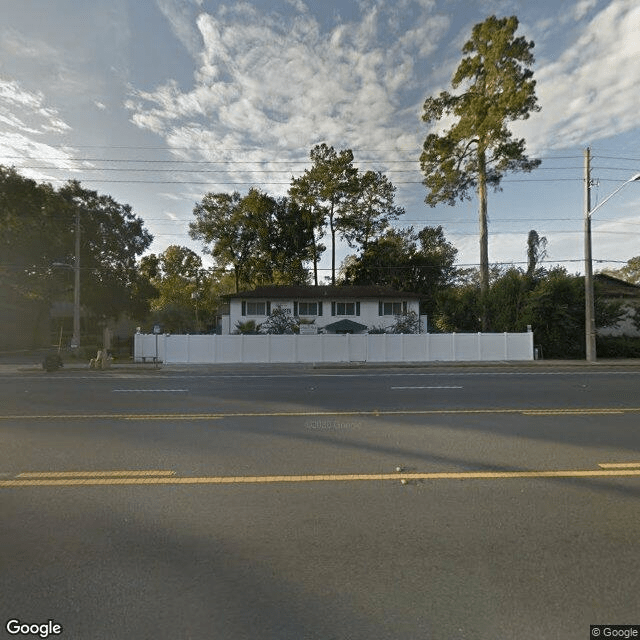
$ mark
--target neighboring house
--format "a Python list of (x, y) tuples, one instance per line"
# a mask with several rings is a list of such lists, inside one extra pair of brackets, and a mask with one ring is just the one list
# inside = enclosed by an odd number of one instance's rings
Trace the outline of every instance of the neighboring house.
[(229, 301), (229, 314), (223, 317), (222, 334), (234, 333), (237, 324), (252, 320), (258, 325), (266, 321), (271, 312), (278, 306), (289, 309), (293, 316), (301, 320), (302, 326), (307, 325), (307, 330), (320, 333), (366, 333), (371, 329), (381, 327), (388, 328), (395, 323), (395, 316), (412, 311), (419, 315), (419, 295), (400, 291), (380, 286), (267, 286), (226, 296)]
[(594, 280), (597, 284), (597, 296), (609, 302), (617, 302), (621, 303), (626, 315), (613, 327), (601, 328), (596, 329), (598, 334), (604, 336), (627, 336), (636, 337), (640, 336), (640, 332), (634, 323), (634, 319), (640, 308), (640, 286), (625, 281), (605, 274), (600, 273), (594, 276)]

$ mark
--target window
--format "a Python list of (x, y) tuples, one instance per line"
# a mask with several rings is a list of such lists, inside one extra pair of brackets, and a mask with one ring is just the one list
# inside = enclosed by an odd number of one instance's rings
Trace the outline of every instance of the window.
[(357, 302), (332, 302), (332, 315), (335, 316), (360, 316), (360, 301)]
[(399, 302), (379, 302), (379, 315), (384, 316), (390, 316), (401, 315), (402, 311), (402, 304)]
[(270, 302), (265, 302), (243, 301), (242, 304), (242, 316), (267, 316), (271, 313), (270, 306)]
[(319, 315), (318, 312), (318, 302), (298, 302), (298, 315), (305, 316), (315, 316)]
[(406, 301), (400, 302), (387, 302), (379, 301), (379, 316), (395, 316), (399, 315), (406, 314), (408, 306)]

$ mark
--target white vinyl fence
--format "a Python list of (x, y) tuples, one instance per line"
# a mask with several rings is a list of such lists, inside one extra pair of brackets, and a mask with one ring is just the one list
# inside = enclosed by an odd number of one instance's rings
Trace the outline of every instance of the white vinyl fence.
[(403, 335), (391, 334), (338, 335), (334, 334), (308, 335), (170, 335), (136, 334), (134, 341), (134, 357), (137, 362), (150, 361), (179, 364), (266, 363), (314, 363), (468, 361), (518, 361), (534, 359), (533, 332), (524, 333), (430, 334)]

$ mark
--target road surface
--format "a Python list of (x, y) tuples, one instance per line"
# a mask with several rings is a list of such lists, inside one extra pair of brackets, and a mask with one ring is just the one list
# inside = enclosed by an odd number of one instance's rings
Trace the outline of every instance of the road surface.
[(578, 369), (484, 368), (337, 370), (300, 367), (243, 368), (132, 372), (31, 372), (0, 376), (0, 497), (2, 508), (0, 602), (5, 636), (12, 637), (4, 621), (61, 626), (60, 638), (355, 639), (587, 639), (591, 624), (640, 624), (640, 597), (637, 587), (640, 552), (640, 369), (584, 367)]

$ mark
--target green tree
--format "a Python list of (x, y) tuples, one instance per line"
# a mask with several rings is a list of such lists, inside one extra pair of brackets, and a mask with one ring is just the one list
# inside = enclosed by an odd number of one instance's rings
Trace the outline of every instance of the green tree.
[(542, 345), (544, 358), (583, 358), (585, 326), (584, 309), (584, 279), (577, 276), (570, 276), (563, 267), (551, 270), (547, 275), (530, 294), (525, 306), (523, 316), (524, 321), (532, 326), (536, 343)]
[[(78, 181), (70, 181), (59, 190), (59, 194), (68, 205), (60, 211), (70, 232), (74, 230), (75, 215), (79, 210), (81, 233), (81, 304), (89, 309), (98, 317), (115, 318), (125, 311), (137, 319), (146, 311), (136, 296), (145, 283), (140, 281), (137, 259), (151, 244), (153, 237), (144, 227), (143, 220), (134, 215), (129, 205), (119, 203), (110, 196), (99, 194), (95, 191), (84, 189)], [(60, 258), (61, 263), (74, 264), (74, 246), (72, 235), (68, 233), (64, 252)]]
[(472, 282), (464, 282), (437, 292), (437, 307), (431, 324), (437, 331), (445, 333), (456, 332), (476, 332), (480, 330), (480, 315), (481, 315), (479, 286)]
[(250, 320), (246, 321), (237, 321), (235, 329), (233, 332), (234, 335), (256, 335), (259, 333), (261, 325), (257, 324), (254, 320)]
[(405, 229), (390, 229), (369, 243), (367, 249), (359, 255), (352, 255), (347, 257), (341, 265), (341, 279), (344, 284), (353, 285), (384, 285), (400, 290), (412, 290), (413, 280), (413, 271), (411, 262), (417, 250), (417, 237), (412, 227)]
[(140, 304), (139, 294), (146, 284), (140, 279), (136, 259), (151, 245), (152, 237), (144, 227), (142, 220), (134, 215), (129, 205), (119, 203), (110, 196), (84, 189), (78, 181), (70, 181), (57, 191), (47, 184), (40, 184), (20, 176), (14, 169), (0, 168), (0, 246), (2, 253), (0, 276), (3, 286), (25, 299), (39, 299), (47, 310), (52, 297), (57, 297), (70, 283), (69, 272), (55, 265), (74, 266), (76, 215), (80, 220), (81, 304), (100, 318), (116, 317), (124, 311), (137, 318), (146, 311)]
[(345, 284), (360, 285), (384, 285), (400, 290), (409, 291), (422, 294), (422, 313), (429, 315), (435, 312), (437, 292), (451, 285), (458, 274), (455, 265), (457, 249), (446, 240), (442, 227), (425, 227), (416, 234), (412, 227), (398, 230), (390, 229), (369, 243), (366, 250), (357, 256), (349, 256), (343, 263), (341, 271), (342, 279)]
[[(195, 221), (189, 224), (189, 234), (194, 239), (201, 240), (205, 245), (205, 252), (210, 253), (218, 267), (222, 269), (232, 268), (235, 279), (235, 291), (239, 292), (241, 283), (251, 283), (251, 268), (254, 262), (259, 239), (257, 226), (255, 222), (256, 212), (252, 211), (246, 206), (239, 191), (231, 193), (207, 193), (201, 202), (196, 204), (194, 211)], [(248, 194), (253, 204), (256, 204), (260, 197), (259, 191), (253, 190)]]
[(360, 247), (364, 253), (370, 242), (388, 229), (391, 221), (396, 220), (404, 213), (404, 209), (394, 204), (396, 188), (382, 172), (367, 171), (363, 174), (358, 174), (354, 186), (355, 190), (352, 196), (348, 211), (343, 217), (341, 226), (343, 236), (351, 248)]
[(298, 204), (288, 198), (277, 199), (252, 187), (246, 195), (221, 193), (205, 195), (201, 203), (196, 204), (194, 211), (195, 222), (190, 223), (190, 237), (204, 242), (206, 252), (211, 254), (218, 268), (222, 270), (231, 268), (234, 274), (236, 293), (243, 286), (267, 284), (305, 284), (307, 279), (304, 263), (313, 257), (313, 235)]
[[(534, 61), (532, 51), (534, 44), (522, 37), (514, 37), (519, 23), (515, 16), (500, 19), (492, 16), (473, 28), (471, 38), (463, 47), (463, 58), (452, 79), (452, 89), (462, 88), (462, 92), (454, 95), (446, 91), (425, 101), (423, 119), (428, 125), (452, 118), (453, 124), (443, 133), (430, 133), (425, 140), (420, 162), (425, 178), (424, 183), (429, 192), (425, 200), (431, 207), (443, 202), (452, 205), (458, 200), (468, 199), (472, 190), (477, 193), (479, 208), (480, 246), (480, 286), (482, 294), (487, 295), (489, 288), (488, 233), (487, 224), (487, 186), (499, 189), (503, 174), (508, 171), (532, 171), (541, 161), (529, 159), (525, 154), (525, 140), (513, 138), (508, 126), (511, 122), (529, 117), (530, 113), (538, 110), (533, 73), (530, 68)], [(489, 326), (486, 308), (482, 314), (483, 331)]]
[(313, 259), (313, 236), (299, 205), (290, 198), (284, 197), (271, 200), (270, 207), (260, 226), (256, 260), (258, 264), (257, 270), (262, 276), (262, 284), (308, 284), (308, 274), (305, 264)]
[(540, 237), (536, 230), (530, 230), (527, 241), (527, 275), (530, 279), (534, 277), (537, 266), (546, 256), (546, 251), (547, 241), (546, 237)]
[(486, 304), (491, 320), (491, 330), (495, 332), (520, 332), (526, 330), (527, 323), (524, 317), (524, 309), (528, 302), (528, 298), (533, 286), (531, 278), (520, 269), (515, 267), (511, 267), (503, 272), (493, 280), (486, 300)]
[(72, 213), (65, 211), (67, 204), (49, 184), (40, 184), (22, 176), (14, 169), (0, 166), (0, 285), (17, 295), (28, 299), (49, 300), (51, 291), (60, 288), (55, 280), (66, 281), (65, 275), (51, 266), (56, 262), (61, 262), (70, 240), (72, 231), (67, 220)]
[(152, 323), (161, 325), (165, 331), (176, 333), (197, 333), (210, 324), (209, 312), (213, 305), (211, 299), (211, 276), (203, 269), (201, 257), (188, 248), (172, 244), (160, 255), (150, 254), (143, 257), (140, 263), (140, 272), (147, 277), (157, 292), (151, 301)]
[(293, 180), (289, 192), (290, 201), (300, 210), (300, 220), (305, 234), (309, 236), (310, 259), (313, 266), (313, 279), (315, 286), (318, 286), (318, 266), (320, 259), (326, 248), (321, 241), (325, 234), (325, 224), (326, 210), (317, 199), (315, 185), (305, 176)]
[[(353, 154), (351, 150), (343, 150), (338, 153), (334, 148), (323, 143), (314, 147), (309, 154), (313, 166), (306, 170), (302, 176), (292, 181), (290, 195), (308, 214), (308, 219), (314, 230), (314, 237), (321, 237), (317, 229), (323, 227), (327, 221), (331, 238), (332, 270), (332, 284), (335, 284), (335, 265), (336, 239), (339, 233), (348, 226), (349, 213), (353, 203), (353, 197), (357, 190), (357, 170), (353, 165)], [(317, 266), (314, 259), (314, 270), (315, 282), (317, 285)]]

